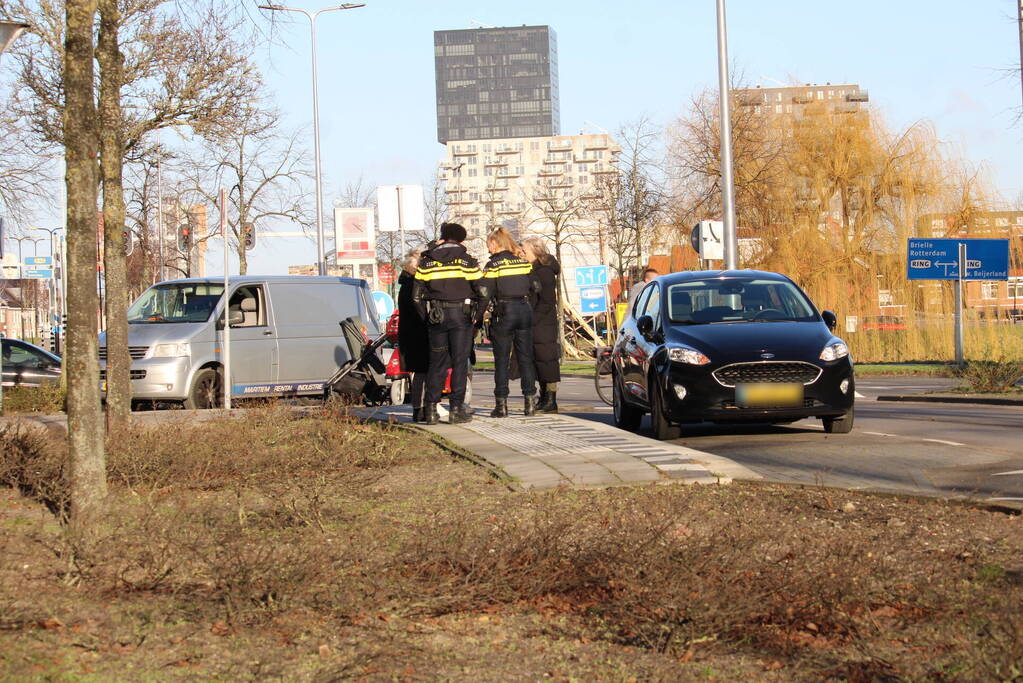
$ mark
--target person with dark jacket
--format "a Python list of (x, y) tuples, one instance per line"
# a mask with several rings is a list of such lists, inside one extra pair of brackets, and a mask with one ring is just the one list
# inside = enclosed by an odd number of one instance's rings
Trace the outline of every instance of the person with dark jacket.
[(560, 264), (548, 251), (544, 240), (538, 236), (529, 236), (523, 240), (522, 247), (525, 258), (532, 263), (533, 278), (539, 283), (539, 291), (532, 297), (533, 315), (533, 354), (536, 376), (540, 391), (539, 402), (536, 409), (538, 413), (558, 413), (556, 397), (560, 375), (561, 346), (558, 331), (560, 317), (558, 313), (558, 293)]
[(462, 243), (466, 237), (466, 228), (456, 223), (442, 223), (439, 244), (421, 258), (415, 277), (413, 289), (413, 302), (421, 317), (426, 321), (430, 347), (425, 396), (425, 424), (435, 424), (439, 422), (438, 408), (448, 368), (451, 368), (450, 420), (452, 424), (470, 422), (473, 413), (464, 406), (469, 359), (478, 307), (482, 274), (477, 261), (469, 255)]
[(410, 387), (410, 399), (413, 410), (413, 422), (424, 422), (424, 392), (429, 360), (429, 343), (426, 323), (421, 317), (413, 302), (414, 277), (421, 257), (421, 250), (413, 249), (406, 254), (398, 281), (398, 351), (402, 371), (412, 373)]
[(486, 242), (492, 256), (483, 270), (481, 310), (486, 311), (492, 299), (494, 305), (491, 317), (490, 334), (493, 346), (495, 367), (495, 407), (490, 417), (508, 417), (509, 373), (513, 345), (519, 363), (521, 388), (524, 398), (524, 414), (528, 416), (535, 414), (535, 370), (533, 366), (533, 313), (529, 298), (536, 289), (531, 264), (517, 254), (518, 250), (514, 240), (506, 229), (498, 228), (489, 235)]

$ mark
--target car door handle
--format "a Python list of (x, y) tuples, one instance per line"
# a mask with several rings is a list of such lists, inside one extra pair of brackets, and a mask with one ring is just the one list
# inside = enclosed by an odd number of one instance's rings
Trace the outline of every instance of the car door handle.
[(263, 333), (264, 336), (272, 336), (273, 332), (270, 330), (265, 330)]

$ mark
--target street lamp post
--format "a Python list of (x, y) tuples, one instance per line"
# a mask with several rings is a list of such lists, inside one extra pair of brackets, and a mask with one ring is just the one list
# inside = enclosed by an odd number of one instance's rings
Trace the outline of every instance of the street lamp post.
[(322, 193), (318, 104), (318, 90), (315, 23), (318, 16), (322, 13), (335, 10), (344, 10), (364, 7), (364, 3), (347, 3), (342, 5), (323, 8), (314, 12), (298, 8), (294, 8), (277, 5), (260, 5), (259, 8), (274, 11), (284, 11), (297, 12), (305, 15), (309, 20), (310, 24), (312, 67), (312, 89), (314, 133), (315, 177), (316, 195), (317, 237), (317, 259), (318, 275), (326, 275), (325, 246), (322, 209)]
[[(63, 260), (58, 258), (55, 243), (57, 233), (63, 232), (63, 228), (35, 228), (35, 230), (44, 231), (50, 233), (51, 269), (50, 288), (52, 292), (52, 304), (56, 314), (56, 320), (51, 320), (51, 329), (56, 328), (59, 332), (63, 313), (63, 303), (62, 290), (56, 266), (59, 261), (62, 274), (64, 267)], [(57, 353), (61, 343), (57, 341), (57, 348), (50, 349)]]
[(728, 71), (727, 35), (724, 0), (717, 0), (717, 29), (720, 113), (720, 158), (722, 178), (721, 192), (722, 196), (722, 208), (724, 260), (724, 269), (729, 270), (738, 268), (738, 257), (734, 202), (733, 166), (731, 143), (730, 98), (730, 87)]

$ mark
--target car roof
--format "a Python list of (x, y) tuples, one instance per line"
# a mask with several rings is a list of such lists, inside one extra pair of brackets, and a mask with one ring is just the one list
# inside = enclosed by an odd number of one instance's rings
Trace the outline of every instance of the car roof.
[[(230, 276), (230, 284), (253, 284), (261, 282), (296, 282), (313, 284), (342, 282), (347, 284), (360, 285), (366, 281), (362, 279), (337, 276), (276, 275), (263, 276), (259, 275), (246, 275), (242, 276)], [(223, 276), (214, 277), (185, 278), (158, 282), (157, 285), (172, 284), (188, 284), (192, 283), (223, 284)]]
[(690, 281), (712, 279), (745, 279), (752, 278), (782, 281), (789, 281), (788, 277), (775, 272), (754, 270), (708, 270), (706, 271), (682, 271), (659, 276), (656, 280), (668, 285), (676, 284)]

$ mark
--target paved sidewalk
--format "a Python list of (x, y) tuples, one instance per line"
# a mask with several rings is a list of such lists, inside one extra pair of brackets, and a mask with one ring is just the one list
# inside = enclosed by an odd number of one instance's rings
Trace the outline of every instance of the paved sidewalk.
[[(655, 482), (725, 484), (734, 479), (761, 479), (759, 475), (728, 459), (676, 445), (664, 443), (598, 423), (562, 415), (512, 416), (500, 419), (488, 418), (485, 411), (478, 409), (471, 423), (450, 426), (446, 421), (434, 426), (414, 425), (489, 463), (507, 475), (517, 487), (524, 489), (543, 489), (561, 486), (600, 487)], [(385, 406), (373, 408), (356, 408), (351, 412), (363, 418), (394, 421), (411, 425), (411, 409), (407, 406)]]

